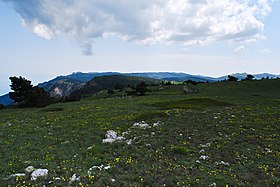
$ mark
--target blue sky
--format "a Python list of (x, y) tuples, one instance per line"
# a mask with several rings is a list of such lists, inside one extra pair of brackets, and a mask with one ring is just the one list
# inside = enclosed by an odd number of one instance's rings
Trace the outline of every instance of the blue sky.
[(24, 76), (35, 84), (51, 79), (58, 75), (63, 75), (78, 71), (85, 72), (102, 72), (107, 71), (130, 72), (155, 72), (159, 71), (182, 72), (216, 77), (238, 72), (259, 73), (267, 72), (280, 75), (279, 51), (280, 35), (280, 26), (279, 22), (280, 12), (280, 2), (265, 0), (252, 1), (228, 0), (221, 1), (213, 0), (168, 0), (164, 1), (154, 0), (120, 0), (118, 4), (112, 1), (85, 0), (32, 0), (26, 1), (0, 0), (0, 55), (1, 59), (0, 78), (0, 95), (9, 92), (9, 76)]

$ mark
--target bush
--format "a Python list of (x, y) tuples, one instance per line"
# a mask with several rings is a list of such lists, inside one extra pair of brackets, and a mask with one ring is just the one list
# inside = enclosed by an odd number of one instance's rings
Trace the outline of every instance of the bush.
[(197, 85), (198, 83), (198, 82), (191, 80), (186, 80), (188, 81), (184, 81), (183, 84), (188, 84)]
[(145, 82), (142, 82), (136, 86), (136, 92), (143, 96), (144, 95), (146, 95), (144, 94), (148, 91), (147, 84), (146, 86)]
[(115, 91), (111, 89), (110, 89), (106, 92), (109, 94), (115, 94)]
[(178, 154), (187, 154), (190, 150), (188, 148), (181, 146), (173, 146), (171, 149), (172, 152)]

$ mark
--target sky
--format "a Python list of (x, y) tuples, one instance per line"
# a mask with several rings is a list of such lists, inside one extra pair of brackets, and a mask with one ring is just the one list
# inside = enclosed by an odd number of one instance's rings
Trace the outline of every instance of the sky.
[(9, 92), (10, 76), (22, 76), (32, 81), (34, 85), (51, 79), (59, 75), (66, 75), (75, 72), (182, 72), (191, 74), (217, 77), (239, 72), (245, 72), (253, 74), (262, 73), (280, 74), (279, 50), (280, 38), (280, 26), (279, 22), (280, 12), (280, 0), (140, 0), (30, 0), (26, 1), (12, 0), (0, 0), (0, 95)]

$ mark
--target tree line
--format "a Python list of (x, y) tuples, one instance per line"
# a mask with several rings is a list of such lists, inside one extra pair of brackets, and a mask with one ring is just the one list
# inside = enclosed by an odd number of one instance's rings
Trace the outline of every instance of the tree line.
[[(223, 81), (238, 81), (238, 78), (234, 76), (230, 75), (227, 76), (229, 77), (225, 80)], [(255, 77), (253, 75), (249, 74), (245, 77), (246, 78), (241, 80), (241, 81), (244, 80), (254, 80)]]

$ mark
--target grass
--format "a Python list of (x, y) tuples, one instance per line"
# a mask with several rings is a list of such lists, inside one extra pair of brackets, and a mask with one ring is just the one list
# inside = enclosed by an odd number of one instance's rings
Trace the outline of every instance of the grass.
[(204, 107), (218, 107), (227, 106), (231, 106), (231, 104), (229, 103), (218, 101), (213, 99), (205, 98), (193, 98), (189, 99), (175, 101), (171, 101), (159, 103), (158, 103), (154, 106), (158, 106), (164, 109), (172, 109), (176, 108), (189, 109), (200, 109)]
[[(145, 96), (137, 97), (117, 97), (103, 93), (78, 102), (56, 104), (40, 109), (6, 109), (0, 111), (0, 177), (3, 186), (43, 186), (69, 186), (69, 182), (73, 174), (80, 176), (80, 181), (73, 182), (72, 186), (208, 186), (214, 183), (218, 186), (280, 186), (280, 180), (280, 118), (279, 111), (280, 101), (280, 80), (263, 80), (242, 82), (201, 84), (193, 87), (198, 90), (198, 94), (183, 94), (183, 85), (178, 85), (151, 87), (152, 92)], [(37, 168), (45, 168), (49, 170), (48, 176), (40, 178), (35, 181), (30, 180), (30, 174), (26, 173), (26, 177), (9, 177), (16, 173), (25, 173), (24, 169), (31, 165)], [(129, 146), (126, 142), (116, 142), (103, 145), (102, 141), (107, 130), (115, 130), (120, 136), (124, 131), (126, 140), (133, 140)], [(88, 171), (92, 166), (112, 166), (107, 170), (94, 170), (89, 176)], [(145, 128), (138, 128), (131, 125), (144, 120), (151, 126)], [(159, 126), (153, 124), (159, 121)], [(61, 180), (54, 180), (57, 176)]]

